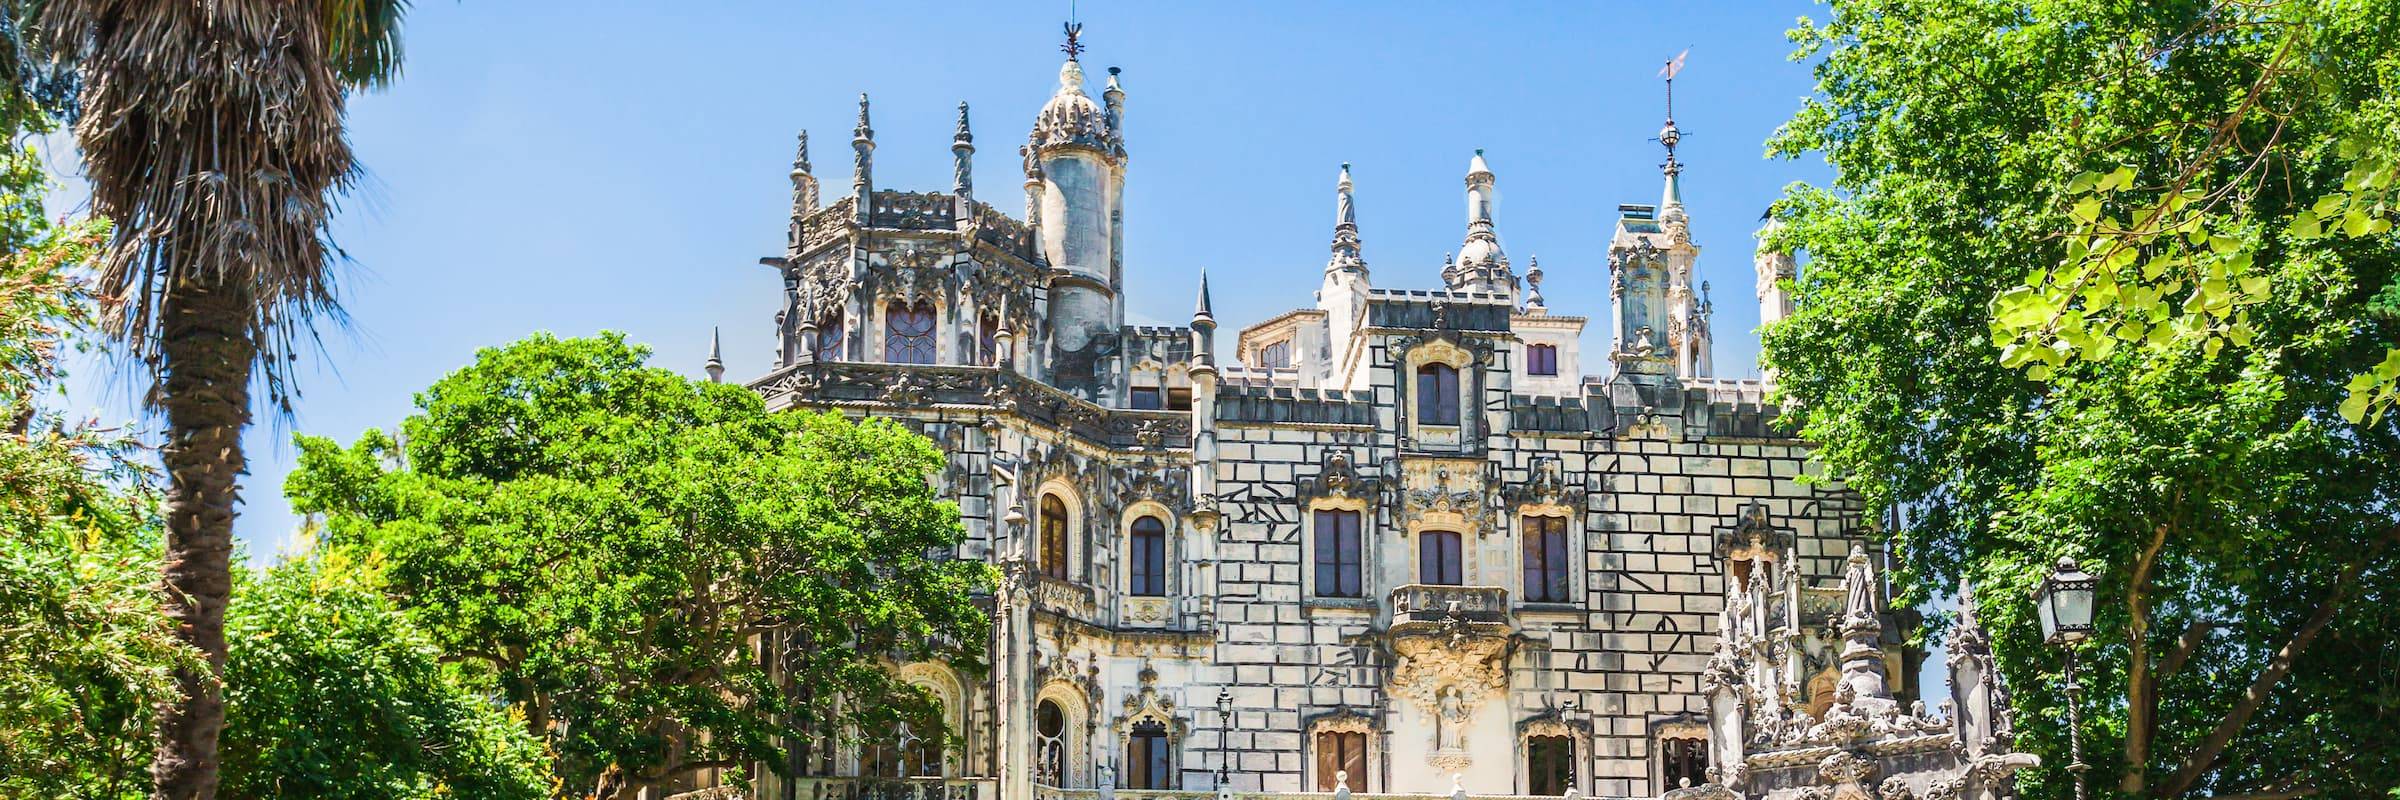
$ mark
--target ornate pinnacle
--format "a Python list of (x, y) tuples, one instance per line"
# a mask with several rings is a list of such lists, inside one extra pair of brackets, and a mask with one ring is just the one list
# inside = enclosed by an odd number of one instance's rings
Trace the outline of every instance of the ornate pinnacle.
[(962, 100), (958, 107), (958, 115), (956, 131), (954, 137), (954, 145), (968, 145), (972, 143), (973, 137), (970, 130), (969, 117), (969, 104)]
[(854, 140), (872, 141), (873, 131), (870, 126), (869, 115), (870, 106), (868, 94), (862, 92), (859, 99), (859, 111), (858, 118), (854, 132)]
[(795, 176), (809, 174), (811, 170), (809, 151), (809, 135), (806, 129), (799, 130), (797, 149), (793, 172)]

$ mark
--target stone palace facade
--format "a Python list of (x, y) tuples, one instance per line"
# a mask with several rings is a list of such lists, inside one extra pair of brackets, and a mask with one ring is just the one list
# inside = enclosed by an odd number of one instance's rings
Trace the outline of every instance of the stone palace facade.
[[(1544, 305), (1541, 267), (1504, 251), (1493, 192), (1499, 177), (1479, 151), (1466, 167), (1463, 242), (1432, 288), (1388, 288), (1371, 279), (1346, 164), (1335, 184), (1333, 226), (1316, 302), (1219, 338), (1204, 276), (1189, 326), (1124, 325), (1126, 95), (1113, 68), (1095, 95), (1071, 47), (1055, 93), (1036, 115), (1023, 148), (1023, 219), (981, 202), (969, 175), (976, 144), (960, 105), (948, 191), (896, 192), (875, 186), (868, 100), (860, 98), (850, 188), (825, 203), (801, 134), (787, 251), (764, 261), (782, 277), (778, 367), (748, 384), (775, 406), (899, 419), (938, 442), (950, 458), (938, 486), (961, 507), (970, 535), (958, 554), (1002, 566), (988, 674), (964, 675), (941, 664), (894, 665), (940, 698), (963, 748), (924, 753), (901, 734), (885, 745), (797, 746), (783, 778), (758, 769), (757, 797), (815, 797), (872, 779), (928, 779), (1006, 800), (1185, 791), (1651, 796), (1682, 787), (1742, 793), (1744, 748), (1806, 747), (1809, 722), (1847, 715), (1864, 688), (1882, 715), (1860, 735), (1921, 735), (1947, 724), (1897, 710), (1916, 700), (1919, 653), (1902, 644), (1914, 616), (1885, 609), (1857, 499), (1836, 483), (1810, 481), (1809, 447), (1779, 423), (1765, 384), (1711, 376), (1709, 306), (1679, 189), (1671, 118), (1661, 198), (1620, 207), (1609, 252), (1611, 347), (1592, 355), (1577, 346), (1587, 318)], [(1754, 259), (1759, 299), (1770, 322), (1786, 313), (1793, 259), (1770, 251)], [(1711, 742), (1712, 699), (1745, 686), (1714, 718), (1750, 717)]]

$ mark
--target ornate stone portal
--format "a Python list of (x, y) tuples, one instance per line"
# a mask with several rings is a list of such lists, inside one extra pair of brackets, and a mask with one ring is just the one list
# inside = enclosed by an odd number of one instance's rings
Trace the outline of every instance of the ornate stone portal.
[(1432, 724), (1428, 736), (1428, 764), (1445, 771), (1463, 770), (1473, 762), (1466, 735), (1487, 697), (1504, 696), (1507, 685), (1507, 663), (1519, 640), (1507, 621), (1505, 590), (1483, 587), (1411, 585), (1400, 588), (1393, 594), (1394, 620), (1385, 637), (1397, 663), (1391, 674), (1389, 692), (1411, 702)]

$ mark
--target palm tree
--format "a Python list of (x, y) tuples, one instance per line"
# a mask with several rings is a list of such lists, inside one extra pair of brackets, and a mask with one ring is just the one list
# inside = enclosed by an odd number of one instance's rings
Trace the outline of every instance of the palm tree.
[(215, 794), (223, 705), (219, 680), (226, 652), (222, 623), (230, 588), (229, 555), (254, 386), (277, 409), (289, 411), (290, 366), (300, 345), (314, 343), (313, 320), (339, 314), (330, 265), (340, 254), (326, 236), (335, 201), (360, 172), (343, 132), (347, 92), (386, 84), (397, 75), (403, 0), (14, 0), (31, 42), (78, 82), (72, 111), (97, 214), (114, 220), (114, 235), (99, 258), (100, 289), (109, 302), (107, 324), (152, 379), (146, 400), (165, 417), (166, 551), (162, 570), (170, 617), (208, 664), (177, 675), (185, 700), (161, 711), (154, 773), (155, 798), (205, 800)]

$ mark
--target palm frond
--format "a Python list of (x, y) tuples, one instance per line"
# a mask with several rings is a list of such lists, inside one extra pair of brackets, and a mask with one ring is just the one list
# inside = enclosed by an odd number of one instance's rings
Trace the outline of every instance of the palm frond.
[(406, 0), (322, 0), (323, 24), (335, 73), (349, 86), (376, 89), (386, 88), (399, 76), (403, 57), (400, 29), (408, 7)]
[[(49, 0), (38, 27), (50, 56), (75, 67), (82, 79), (75, 132), (82, 148), (95, 212), (116, 221), (113, 239), (100, 255), (99, 291), (108, 309), (104, 323), (157, 375), (158, 347), (175, 294), (229, 294), (246, 305), (260, 376), (271, 398), (287, 400), (288, 367), (302, 341), (314, 344), (314, 319), (340, 316), (330, 263), (343, 256), (327, 237), (334, 199), (351, 187), (360, 173), (342, 128), (347, 90), (323, 16), (282, 0)], [(393, 33), (372, 23), (352, 29)]]

